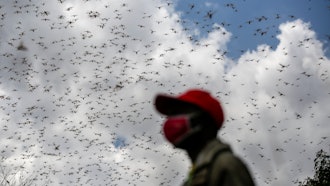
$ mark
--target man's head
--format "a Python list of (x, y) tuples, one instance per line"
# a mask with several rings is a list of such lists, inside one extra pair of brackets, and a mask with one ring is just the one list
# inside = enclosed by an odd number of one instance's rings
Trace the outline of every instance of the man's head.
[(207, 92), (203, 90), (196, 89), (192, 89), (178, 96), (161, 95), (157, 95), (155, 102), (156, 108), (159, 112), (169, 117), (165, 121), (163, 129), (164, 129), (165, 137), (173, 144), (178, 147), (185, 143), (193, 138), (198, 138), (203, 136), (200, 135), (206, 135), (215, 138), (218, 130), (222, 126), (224, 119), (223, 111), (219, 102), (214, 98)]

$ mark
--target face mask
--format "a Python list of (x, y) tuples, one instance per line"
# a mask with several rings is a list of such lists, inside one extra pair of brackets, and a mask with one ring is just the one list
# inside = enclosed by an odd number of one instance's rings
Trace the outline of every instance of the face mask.
[(163, 129), (166, 139), (173, 144), (175, 144), (180, 141), (182, 137), (183, 137), (190, 131), (194, 128), (191, 123), (192, 119), (198, 114), (194, 113), (196, 114), (189, 114), (181, 115), (170, 117), (166, 120), (163, 126)]
[(182, 115), (184, 116), (170, 117), (164, 122), (163, 129), (166, 139), (173, 144), (177, 141), (185, 134), (188, 132), (190, 127), (189, 120), (186, 116)]

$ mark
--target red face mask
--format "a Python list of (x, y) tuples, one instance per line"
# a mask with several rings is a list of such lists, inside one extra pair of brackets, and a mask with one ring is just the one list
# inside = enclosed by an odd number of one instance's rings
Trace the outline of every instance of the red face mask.
[(195, 114), (188, 114), (175, 116), (169, 117), (168, 118), (165, 122), (163, 126), (163, 129), (166, 139), (173, 144), (175, 144), (185, 135), (193, 128), (191, 122), (193, 117), (197, 117), (195, 116), (199, 114), (193, 113)]
[(182, 116), (173, 117), (169, 117), (165, 122), (163, 126), (163, 129), (166, 139), (173, 144), (181, 138), (185, 134), (189, 131), (190, 126), (190, 122), (188, 117), (184, 115), (180, 115)]

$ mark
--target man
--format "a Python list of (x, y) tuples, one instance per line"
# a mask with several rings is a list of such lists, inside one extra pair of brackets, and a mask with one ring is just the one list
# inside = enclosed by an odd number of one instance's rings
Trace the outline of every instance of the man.
[(229, 146), (223, 143), (217, 138), (217, 134), (223, 123), (224, 119), (224, 115), (220, 103), (207, 92), (203, 90), (196, 89), (192, 89), (176, 97), (162, 94), (156, 96), (155, 103), (156, 109), (161, 113), (168, 116), (163, 126), (164, 134), (168, 141), (178, 148), (186, 150), (191, 160), (193, 165), (188, 178), (183, 186), (253, 186), (254, 184), (247, 168), (241, 160), (233, 154)]

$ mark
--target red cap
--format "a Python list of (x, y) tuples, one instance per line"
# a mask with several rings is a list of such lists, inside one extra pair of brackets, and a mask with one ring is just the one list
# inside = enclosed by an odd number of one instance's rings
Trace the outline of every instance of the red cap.
[(167, 115), (173, 115), (182, 113), (183, 108), (189, 108), (195, 106), (197, 106), (203, 110), (209, 113), (215, 121), (219, 129), (221, 127), (224, 120), (224, 116), (222, 108), (218, 100), (212, 97), (209, 92), (203, 91), (205, 90), (196, 89), (192, 89), (176, 97), (167, 95), (157, 95), (156, 98), (155, 102), (156, 108), (160, 113)]

